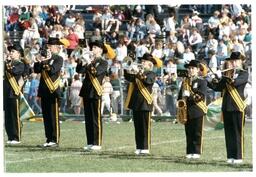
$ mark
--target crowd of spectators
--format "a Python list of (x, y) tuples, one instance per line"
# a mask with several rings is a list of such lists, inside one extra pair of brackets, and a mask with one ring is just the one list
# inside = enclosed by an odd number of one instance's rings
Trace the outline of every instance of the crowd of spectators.
[[(83, 77), (75, 72), (76, 65), (74, 52), (79, 48), (84, 48), (89, 47), (90, 42), (101, 40), (109, 44), (116, 51), (116, 58), (112, 60), (108, 60), (109, 66), (109, 74), (104, 83), (104, 103), (102, 113), (127, 114), (130, 112), (124, 110), (122, 105), (126, 94), (126, 83), (123, 78), (122, 71), (123, 66), (131, 57), (135, 62), (147, 52), (158, 58), (162, 59), (164, 64), (162, 68), (156, 71), (158, 75), (154, 88), (154, 108), (153, 115), (175, 116), (176, 112), (176, 99), (180, 84), (182, 78), (177, 75), (177, 70), (183, 70), (183, 65), (191, 60), (204, 60), (213, 71), (220, 69), (223, 62), (230, 54), (233, 51), (238, 51), (245, 55), (250, 67), (251, 55), (251, 17), (249, 5), (236, 5), (238, 4), (226, 5), (222, 5), (188, 5), (188, 11), (184, 14), (179, 14), (179, 6), (155, 5), (97, 6), (88, 6), (84, 11), (76, 11), (74, 6), (65, 5), (29, 6), (4, 6), (4, 25), (6, 34), (4, 40), (5, 49), (12, 41), (10, 34), (17, 31), (23, 33), (19, 41), (18, 41), (25, 51), (29, 51), (25, 55), (31, 59), (31, 66), (33, 66), (34, 58), (45, 46), (46, 41), (51, 37), (55, 37), (60, 38), (64, 45), (60, 54), (64, 59), (64, 63), (61, 76), (62, 99), (61, 104), (61, 112), (79, 114), (83, 113), (81, 101), (78, 95)], [(36, 113), (41, 113), (40, 102), (36, 96), (37, 92), (38, 80), (40, 76), (33, 73), (27, 82), (24, 88), (24, 94), (32, 107)], [(217, 98), (215, 94), (209, 94), (208, 103)], [(84, 17), (86, 13), (92, 14), (92, 18), (89, 20)], [(89, 30), (86, 27), (93, 29), (92, 34), (87, 35)]]

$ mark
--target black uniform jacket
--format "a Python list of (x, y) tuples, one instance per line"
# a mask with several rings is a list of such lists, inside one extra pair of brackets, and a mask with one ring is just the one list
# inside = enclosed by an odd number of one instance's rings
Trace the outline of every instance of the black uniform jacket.
[[(34, 65), (34, 72), (36, 73), (40, 73), (44, 70), (46, 70), (46, 71), (53, 82), (54, 82), (59, 78), (61, 69), (63, 65), (63, 59), (61, 56), (53, 54), (51, 58), (49, 60), (41, 62), (36, 62)], [(61, 93), (60, 88), (59, 86), (53, 93), (51, 93), (44, 80), (41, 74), (40, 82), (38, 90), (38, 96), (40, 97), (45, 96), (43, 97), (59, 98)], [(49, 69), (46, 69), (46, 64)]]
[[(187, 109), (188, 117), (191, 118), (198, 118), (204, 116), (205, 113), (203, 112), (201, 108), (200, 108), (195, 104), (197, 103), (194, 96), (195, 96), (196, 93), (198, 95), (202, 98), (199, 100), (203, 101), (205, 100), (207, 92), (207, 81), (201, 78), (198, 78), (192, 81), (192, 83), (191, 88), (193, 92), (192, 94), (190, 91), (190, 96), (186, 98)], [(178, 96), (178, 100), (182, 99), (183, 91), (184, 91), (182, 87), (181, 88)]]
[[(217, 91), (224, 91), (222, 90), (226, 89), (226, 91), (224, 92), (222, 104), (222, 111), (239, 111), (239, 110), (236, 104), (230, 94), (229, 94), (226, 88), (226, 84), (227, 80), (224, 78), (223, 78), (217, 83), (208, 83), (208, 86), (214, 90)], [(232, 84), (236, 89), (243, 101), (245, 99), (244, 94), (244, 89), (248, 80), (248, 72), (244, 71), (245, 70), (240, 70), (236, 73), (237, 75), (237, 76)]]
[[(152, 111), (153, 107), (153, 102), (152, 104), (148, 104), (146, 100), (139, 90), (135, 80), (136, 78), (139, 79), (137, 76), (139, 75), (131, 74), (127, 73), (126, 69), (125, 71), (124, 69), (124, 76), (127, 81), (135, 83), (134, 84), (134, 89), (129, 103), (128, 108), (133, 110), (136, 111)], [(152, 93), (152, 88), (155, 81), (156, 74), (154, 72), (150, 71), (146, 71), (142, 74), (146, 76), (144, 79), (140, 79), (140, 80), (144, 85), (149, 92), (150, 93)]]
[[(15, 79), (18, 84), (18, 80), (23, 76), (21, 75), (25, 72), (24, 71), (25, 66), (23, 62), (21, 61), (15, 60), (17, 61), (13, 61), (12, 64), (13, 67), (12, 68), (7, 70), (6, 65), (5, 66), (4, 70), (9, 72), (12, 76), (14, 76)], [(6, 71), (4, 74), (4, 80), (3, 84), (4, 92), (4, 96), (7, 98), (18, 98), (17, 94), (16, 96), (14, 92), (14, 91), (9, 82), (6, 75)]]
[(78, 62), (76, 69), (76, 72), (85, 74), (85, 78), (84, 78), (82, 87), (80, 91), (80, 96), (86, 99), (98, 99), (102, 96), (99, 96), (90, 79), (88, 73), (92, 74), (99, 82), (101, 86), (104, 77), (107, 73), (108, 66), (108, 62), (107, 61), (102, 59), (103, 58), (97, 58), (99, 59), (95, 59), (91, 64), (83, 66), (82, 63), (83, 62)]

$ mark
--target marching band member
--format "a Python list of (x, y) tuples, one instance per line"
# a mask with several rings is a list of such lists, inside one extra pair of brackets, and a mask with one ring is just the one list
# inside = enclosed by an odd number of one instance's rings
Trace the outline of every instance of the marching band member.
[(19, 45), (14, 45), (7, 48), (10, 53), (10, 58), (5, 59), (5, 66), (4, 71), (5, 71), (3, 83), (4, 99), (4, 106), (5, 124), (5, 128), (8, 138), (7, 144), (15, 145), (16, 144), (20, 144), (21, 136), (21, 127), (20, 116), (19, 103), (20, 99), (19, 99), (21, 92), (21, 86), (19, 83), (19, 81), (24, 73), (25, 68), (25, 64), (21, 61), (21, 57), (24, 57), (23, 48)]
[(151, 134), (151, 114), (153, 107), (152, 88), (155, 81), (156, 75), (152, 70), (153, 70), (154, 65), (159, 67), (163, 64), (157, 60), (150, 54), (146, 53), (140, 58), (144, 71), (141, 70), (136, 73), (132, 73), (127, 69), (124, 70), (124, 78), (130, 82), (127, 98), (125, 103), (125, 107), (131, 109), (133, 112), (133, 117), (135, 130), (135, 134), (136, 148), (135, 154), (139, 155), (140, 154), (150, 154)]
[(216, 91), (219, 91), (223, 93), (222, 109), (224, 125), (225, 137), (227, 156), (227, 163), (233, 164), (242, 163), (244, 155), (244, 133), (245, 111), (246, 105), (244, 101), (245, 97), (244, 96), (244, 89), (248, 80), (248, 72), (243, 69), (242, 61), (245, 57), (239, 52), (232, 52), (230, 57), (225, 60), (230, 69), (226, 71), (225, 75), (217, 82), (212, 82), (208, 83), (209, 87)]
[[(199, 77), (200, 67), (200, 62), (196, 60), (191, 60), (190, 63), (184, 65), (188, 70), (188, 76), (183, 80), (181, 88), (178, 97), (178, 103), (177, 118), (181, 123), (185, 124), (186, 144), (186, 158), (191, 159), (198, 159), (202, 153), (202, 144), (203, 118), (207, 111), (207, 107), (205, 101), (206, 97), (207, 85), (207, 81)], [(179, 110), (182, 109), (179, 105), (182, 99), (184, 106), (182, 111), (185, 111), (181, 114)]]
[(84, 150), (101, 150), (102, 146), (102, 117), (101, 113), (102, 91), (103, 93), (102, 86), (102, 82), (107, 73), (108, 66), (108, 62), (104, 59), (103, 54), (108, 54), (108, 50), (103, 42), (96, 41), (89, 44), (92, 48), (92, 55), (86, 62), (84, 66), (82, 59), (77, 59), (77, 63), (76, 72), (81, 73), (85, 75), (82, 87), (79, 94), (83, 99), (85, 119), (86, 132), (87, 142), (87, 146), (84, 147)]
[(47, 52), (47, 56), (43, 56), (34, 63), (34, 73), (41, 73), (41, 76), (38, 91), (38, 97), (41, 97), (41, 102), (42, 110), (44, 125), (46, 139), (46, 143), (43, 144), (42, 147), (58, 147), (59, 143), (60, 133), (60, 128), (59, 123), (60, 125), (59, 114), (59, 104), (61, 93), (59, 84), (60, 82), (60, 77), (61, 69), (63, 65), (63, 58), (59, 54), (61, 48), (60, 45), (62, 45), (58, 38), (49, 38), (47, 46), (50, 52)]

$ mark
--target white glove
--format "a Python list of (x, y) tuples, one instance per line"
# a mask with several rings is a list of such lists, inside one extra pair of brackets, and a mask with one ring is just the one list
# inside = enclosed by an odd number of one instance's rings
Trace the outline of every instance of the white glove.
[(222, 74), (220, 70), (217, 70), (216, 73), (217, 77), (220, 78), (222, 77)]
[(189, 97), (190, 96), (190, 92), (188, 90), (184, 90), (183, 93), (183, 97)]

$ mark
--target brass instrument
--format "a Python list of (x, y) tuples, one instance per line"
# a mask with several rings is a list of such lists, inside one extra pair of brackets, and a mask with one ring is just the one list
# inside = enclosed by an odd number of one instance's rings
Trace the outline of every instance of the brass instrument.
[(125, 57), (124, 61), (123, 68), (124, 69), (128, 71), (128, 73), (133, 74), (143, 73), (144, 72), (144, 68), (142, 64), (135, 62), (134, 62), (132, 58), (128, 56), (129, 57)]
[[(187, 98), (185, 97), (177, 101), (177, 111), (176, 116), (178, 121), (182, 124), (186, 124), (187, 120), (188, 120), (187, 115), (187, 107), (186, 100)], [(182, 87), (183, 90), (189, 90), (189, 88), (192, 83), (191, 83), (192, 81), (190, 77), (188, 77), (184, 79)]]
[(79, 45), (78, 47), (73, 50), (70, 56), (74, 58), (75, 60), (80, 59), (82, 60), (84, 66), (85, 63), (86, 64), (90, 64), (94, 59), (94, 54), (89, 49), (80, 47)]

